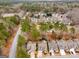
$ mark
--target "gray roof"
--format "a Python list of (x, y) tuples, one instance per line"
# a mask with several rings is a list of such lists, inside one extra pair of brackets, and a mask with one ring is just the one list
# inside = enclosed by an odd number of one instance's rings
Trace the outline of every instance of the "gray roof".
[(79, 8), (74, 8), (67, 13), (68, 15), (69, 16), (70, 16), (72, 21), (73, 21), (74, 24), (79, 24)]
[(56, 42), (53, 40), (48, 42), (49, 46), (50, 51), (51, 49), (56, 50), (58, 49)]
[(47, 47), (47, 45), (46, 41), (42, 41), (38, 43), (38, 50), (42, 50), (42, 51), (46, 49)]

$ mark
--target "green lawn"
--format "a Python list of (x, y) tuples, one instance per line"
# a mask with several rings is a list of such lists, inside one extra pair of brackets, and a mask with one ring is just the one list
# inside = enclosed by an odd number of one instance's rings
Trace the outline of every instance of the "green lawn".
[(25, 47), (24, 49), (25, 42), (26, 42), (24, 37), (20, 35), (19, 37), (17, 49), (16, 57), (19, 58), (30, 58), (30, 56), (27, 52)]

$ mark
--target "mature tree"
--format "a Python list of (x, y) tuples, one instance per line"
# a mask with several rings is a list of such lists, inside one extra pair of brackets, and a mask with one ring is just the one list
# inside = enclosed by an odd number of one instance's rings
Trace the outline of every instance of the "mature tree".
[(59, 22), (54, 22), (54, 29), (57, 30), (59, 29)]
[(41, 10), (41, 7), (39, 5), (33, 4), (35, 5), (27, 5), (26, 8), (28, 11), (34, 12), (38, 11), (37, 12)]
[(58, 6), (54, 5), (53, 8), (53, 12), (57, 12), (58, 10)]
[(28, 18), (24, 19), (21, 23), (23, 33), (24, 32), (29, 32), (30, 30), (30, 28), (31, 26)]
[[(30, 34), (30, 38), (35, 40), (37, 40), (40, 35), (39, 31), (37, 29), (35, 24), (31, 24), (28, 18), (26, 18), (26, 19), (22, 21), (21, 26), (22, 24), (22, 31), (28, 33), (28, 37)], [(32, 37), (33, 38), (31, 38), (31, 37)]]
[(9, 37), (9, 32), (7, 31), (5, 25), (4, 27), (3, 23), (0, 23), (0, 39), (4, 40), (7, 39), (8, 35)]
[(14, 27), (16, 27), (20, 22), (19, 18), (18, 20), (16, 16), (11, 16), (13, 17), (4, 17), (3, 19), (5, 26), (8, 26), (6, 27), (10, 30), (14, 29)]
[(41, 31), (45, 31), (45, 33), (48, 29), (49, 31), (49, 25), (46, 23), (41, 23), (40, 26), (41, 24), (40, 29)]
[(0, 23), (0, 51), (1, 51), (3, 46), (4, 46), (5, 43), (7, 38), (9, 37), (9, 33), (6, 29), (6, 28), (3, 23)]
[(75, 32), (75, 28), (71, 27), (73, 28), (70, 28), (70, 31), (73, 35)]
[(31, 34), (32, 38), (36, 41), (38, 41), (38, 40), (40, 36), (40, 32), (37, 30), (36, 25), (32, 25), (31, 30)]

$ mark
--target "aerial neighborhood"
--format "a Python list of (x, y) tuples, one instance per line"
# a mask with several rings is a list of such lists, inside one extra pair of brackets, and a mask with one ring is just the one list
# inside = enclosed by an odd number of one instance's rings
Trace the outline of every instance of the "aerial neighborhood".
[(61, 2), (39, 1), (30, 2), (32, 1), (28, 2), (24, 2), (14, 3), (3, 3), (5, 4), (0, 3), (0, 58), (32, 58), (52, 58), (57, 56), (62, 57), (75, 57), (73, 56), (79, 57), (79, 3), (77, 2)]

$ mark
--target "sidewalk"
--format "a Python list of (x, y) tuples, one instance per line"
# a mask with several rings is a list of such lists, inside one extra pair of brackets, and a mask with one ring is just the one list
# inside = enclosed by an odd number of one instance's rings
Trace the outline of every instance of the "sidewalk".
[(12, 45), (13, 39), (16, 34), (18, 27), (17, 25), (16, 29), (17, 28), (13, 34), (13, 35), (9, 37), (8, 41), (5, 45), (2, 50), (2, 55), (8, 57), (11, 45)]

